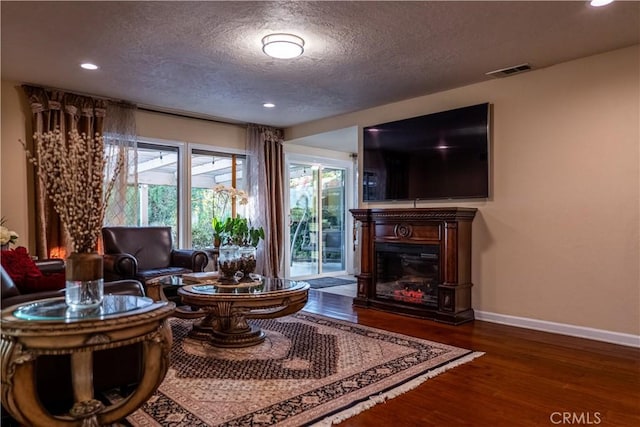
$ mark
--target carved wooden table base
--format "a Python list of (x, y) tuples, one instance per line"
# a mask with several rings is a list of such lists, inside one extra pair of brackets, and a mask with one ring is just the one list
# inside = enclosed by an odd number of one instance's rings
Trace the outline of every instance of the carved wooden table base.
[(240, 284), (236, 287), (228, 285), (188, 285), (181, 288), (178, 292), (185, 303), (199, 308), (207, 313), (203, 319), (195, 323), (189, 334), (192, 338), (207, 341), (218, 347), (246, 347), (256, 345), (265, 340), (265, 334), (257, 327), (249, 323), (247, 319), (282, 317), (296, 312), (303, 308), (307, 301), (309, 286), (306, 282), (298, 282), (282, 279), (272, 279), (264, 278), (260, 285)]

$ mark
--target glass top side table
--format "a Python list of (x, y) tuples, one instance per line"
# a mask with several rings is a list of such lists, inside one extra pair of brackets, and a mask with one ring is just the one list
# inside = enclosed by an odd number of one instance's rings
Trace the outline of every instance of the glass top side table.
[[(20, 304), (2, 310), (0, 321), (0, 346), (2, 353), (1, 375), (3, 387), (1, 396), (3, 406), (21, 425), (110, 425), (124, 418), (138, 408), (153, 394), (164, 378), (168, 369), (172, 335), (168, 320), (175, 308), (175, 303), (165, 301), (155, 302), (149, 298), (130, 295), (108, 295), (96, 310), (82, 311), (69, 311), (63, 298), (54, 298)], [(141, 354), (144, 374), (134, 391), (123, 402), (108, 404), (94, 398), (93, 352), (132, 345), (136, 343), (143, 343), (144, 350)], [(38, 382), (36, 366), (38, 358), (51, 355), (70, 355), (71, 375), (69, 380), (73, 388), (74, 404), (64, 416), (53, 415), (44, 408), (33, 387)]]
[(76, 310), (72, 309), (66, 305), (65, 301), (57, 298), (36, 301), (21, 305), (12, 313), (17, 319), (35, 321), (73, 321), (85, 319), (103, 319), (108, 316), (117, 315), (121, 315), (128, 312), (148, 307), (153, 304), (153, 299), (145, 297), (139, 297), (131, 295), (106, 295), (100, 305), (93, 308), (81, 310)]

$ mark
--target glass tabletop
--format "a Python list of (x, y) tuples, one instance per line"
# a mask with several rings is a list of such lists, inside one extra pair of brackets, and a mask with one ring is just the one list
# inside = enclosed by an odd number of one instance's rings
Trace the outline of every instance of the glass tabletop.
[(71, 321), (83, 319), (100, 319), (110, 315), (121, 314), (150, 306), (154, 303), (151, 298), (132, 295), (105, 295), (100, 306), (94, 308), (83, 310), (73, 310), (66, 305), (64, 298), (60, 298), (38, 301), (23, 305), (17, 308), (12, 314), (17, 318), (23, 320), (38, 320), (47, 321), (56, 320)]
[(154, 280), (161, 285), (170, 287), (175, 286), (179, 287), (184, 285), (181, 275), (172, 275), (170, 276), (165, 276), (161, 278)]
[(259, 279), (248, 282), (229, 283), (217, 282), (212, 284), (194, 285), (190, 288), (191, 292), (202, 294), (225, 294), (230, 293), (239, 294), (244, 293), (255, 294), (266, 293), (276, 291), (300, 289), (310, 285), (306, 282), (287, 279), (272, 278), (260, 277)]

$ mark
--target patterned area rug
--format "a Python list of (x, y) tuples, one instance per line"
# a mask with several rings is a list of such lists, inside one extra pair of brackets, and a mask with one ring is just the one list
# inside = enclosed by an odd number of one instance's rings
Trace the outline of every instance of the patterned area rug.
[(356, 283), (356, 280), (352, 280), (333, 277), (326, 277), (322, 278), (303, 280), (310, 284), (311, 289), (317, 289)]
[(347, 418), (386, 399), (403, 393), (447, 369), (469, 361), (482, 354), (459, 348), (301, 312), (295, 315), (273, 320), (256, 320), (267, 336), (266, 341), (258, 346), (241, 349), (222, 349), (185, 337), (191, 326), (190, 320), (171, 319), (174, 340), (171, 367), (159, 389), (145, 405), (126, 419), (133, 426), (270, 426), (329, 425)]

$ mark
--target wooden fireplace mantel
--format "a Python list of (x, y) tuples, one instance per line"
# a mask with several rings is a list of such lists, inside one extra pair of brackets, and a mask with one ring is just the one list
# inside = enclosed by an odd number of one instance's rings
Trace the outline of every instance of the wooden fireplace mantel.
[[(354, 209), (350, 210), (355, 220), (360, 223), (360, 235), (361, 257), (360, 274), (356, 275), (358, 282), (357, 296), (354, 300), (354, 305), (361, 307), (369, 307), (455, 324), (460, 324), (475, 319), (471, 303), (471, 225), (477, 210), (473, 208), (446, 207), (444, 208), (426, 208)], [(437, 308), (376, 298), (376, 252), (375, 248), (377, 243), (397, 243), (438, 245), (440, 249), (440, 273), (437, 296)]]

